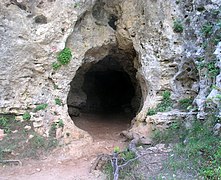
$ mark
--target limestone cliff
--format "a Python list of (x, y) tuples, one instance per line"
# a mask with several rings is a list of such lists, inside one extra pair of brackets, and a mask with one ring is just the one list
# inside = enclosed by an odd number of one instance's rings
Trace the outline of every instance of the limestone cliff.
[[(63, 118), (65, 126), (63, 136), (70, 141), (81, 138), (90, 139), (89, 135), (75, 126), (68, 113), (68, 104), (76, 108), (77, 104), (84, 103), (86, 97), (84, 91), (78, 92), (84, 80), (84, 74), (90, 69), (92, 65), (109, 56), (117, 60), (130, 77), (135, 89), (135, 96), (131, 104), (136, 110), (136, 116), (134, 117), (132, 130), (143, 136), (148, 134), (153, 125), (167, 124), (169, 120), (180, 116), (184, 117), (196, 114), (198, 118), (205, 119), (206, 111), (205, 107), (208, 97), (217, 104), (218, 109), (220, 105), (217, 101), (217, 94), (220, 94), (220, 77), (219, 73), (220, 59), (220, 24), (219, 19), (221, 15), (220, 8), (221, 2), (217, 0), (207, 1), (199, 0), (195, 1), (187, 0), (183, 1), (167, 0), (115, 0), (111, 1), (105, 0), (1, 0), (0, 5), (0, 53), (1, 57), (0, 70), (1, 75), (0, 82), (0, 113), (16, 113), (18, 120), (26, 110), (31, 113), (37, 133), (48, 134), (50, 123)], [(165, 90), (170, 91), (173, 104), (170, 112), (157, 114), (153, 116), (147, 116), (148, 109), (155, 108), (162, 98), (162, 94)], [(72, 58), (69, 64), (61, 67), (56, 70), (51, 67), (56, 60), (58, 53), (66, 47), (71, 48)], [(193, 104), (194, 109), (187, 113), (178, 111), (179, 99), (190, 98), (194, 99)], [(31, 112), (38, 104), (47, 104), (47, 108), (42, 111), (36, 112)], [(56, 97), (60, 99), (63, 105), (58, 107), (55, 102)], [(68, 95), (78, 98), (78, 102), (71, 102)], [(183, 29), (176, 31), (175, 22)], [(216, 84), (216, 88), (211, 91), (212, 84)], [(76, 91), (70, 91), (71, 87), (75, 87)], [(71, 81), (76, 77), (77, 81)], [(67, 132), (71, 133), (67, 137)]]

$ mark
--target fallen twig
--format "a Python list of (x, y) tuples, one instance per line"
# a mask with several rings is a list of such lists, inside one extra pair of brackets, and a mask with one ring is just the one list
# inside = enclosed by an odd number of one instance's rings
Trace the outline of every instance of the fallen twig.
[(110, 159), (111, 160), (112, 155), (105, 154), (102, 154), (98, 155), (98, 156), (90, 169), (90, 171), (91, 173), (94, 169), (95, 171), (100, 161), (103, 157), (106, 157)]
[(22, 162), (19, 160), (0, 160), (0, 163), (4, 164), (11, 163), (17, 163), (22, 166)]

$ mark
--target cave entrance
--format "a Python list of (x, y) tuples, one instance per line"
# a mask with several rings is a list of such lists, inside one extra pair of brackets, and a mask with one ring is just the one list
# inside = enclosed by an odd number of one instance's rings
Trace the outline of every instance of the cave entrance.
[[(131, 102), (135, 94), (135, 90), (131, 82), (128, 74), (122, 70), (123, 71), (113, 69), (108, 67), (108, 66), (102, 70), (98, 68), (100, 64), (98, 63), (88, 71), (85, 75), (83, 86), (83, 89), (87, 96), (86, 106), (81, 110), (88, 113), (114, 114), (119, 113), (132, 113)], [(101, 64), (103, 64), (104, 60)]]
[(91, 136), (104, 138), (104, 135), (111, 136), (129, 128), (131, 121), (139, 109), (141, 104), (141, 93), (140, 86), (136, 78), (136, 70), (133, 64), (134, 57), (128, 56), (126, 53), (122, 54), (116, 53), (107, 56), (96, 63), (88, 63), (82, 66), (77, 72), (71, 83), (71, 87), (67, 101), (69, 114), (77, 127), (87, 131)]

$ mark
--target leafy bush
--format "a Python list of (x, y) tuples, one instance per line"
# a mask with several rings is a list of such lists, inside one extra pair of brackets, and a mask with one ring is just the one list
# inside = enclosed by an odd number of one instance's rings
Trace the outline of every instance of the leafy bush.
[(63, 128), (64, 127), (64, 123), (62, 119), (59, 119), (58, 124), (57, 122), (58, 127), (62, 127)]
[(147, 115), (151, 116), (156, 114), (157, 113), (156, 110), (157, 109), (151, 108), (149, 109), (148, 110)]
[(177, 120), (170, 124), (170, 125), (167, 129), (163, 131), (158, 129), (154, 131), (152, 136), (153, 142), (153, 144), (166, 143), (164, 144), (175, 143), (180, 142), (180, 140), (184, 140), (183, 139), (186, 134), (185, 128), (183, 124), (179, 121), (181, 120)]
[(9, 121), (6, 117), (2, 116), (1, 118), (0, 116), (0, 127), (3, 128), (7, 126), (8, 126)]
[(3, 129), (5, 134), (6, 132), (7, 134), (11, 132), (11, 127), (15, 120), (15, 117), (11, 115), (9, 116), (5, 115), (7, 116), (4, 115), (0, 117), (0, 129)]
[(29, 112), (25, 112), (22, 117), (23, 119), (23, 120), (27, 121), (31, 119), (31, 116)]
[(158, 104), (156, 110), (159, 112), (164, 112), (170, 110), (171, 106), (172, 106), (172, 102), (171, 97), (170, 99), (171, 93), (168, 91), (164, 91), (162, 95), (163, 97), (163, 101), (162, 99), (161, 103)]
[(212, 33), (213, 25), (209, 24), (211, 23), (207, 23), (203, 25), (202, 30), (201, 30), (204, 35), (207, 36), (211, 35)]
[(165, 90), (162, 94), (164, 100), (169, 100), (171, 95), (171, 92), (170, 92), (166, 90), (166, 92)]
[(36, 134), (35, 136), (34, 134), (34, 138), (33, 136), (31, 143), (32, 141), (32, 146), (35, 148), (41, 148), (45, 146), (45, 141), (44, 137)]
[(152, 108), (148, 109), (147, 115), (151, 116), (156, 114), (158, 112), (162, 112), (169, 111), (172, 105), (172, 101), (170, 97), (171, 95), (172, 94), (168, 91), (164, 91), (162, 94), (163, 98), (161, 102), (158, 104), (156, 108)]
[(61, 106), (62, 106), (62, 100), (58, 98), (55, 98), (55, 104)]
[(182, 33), (184, 28), (183, 27), (181, 20), (175, 20), (173, 23), (173, 28), (174, 32), (178, 33)]
[(215, 62), (211, 62), (207, 64), (208, 72), (211, 78), (212, 77), (216, 77), (219, 73), (219, 68), (217, 67), (216, 66)]
[(192, 105), (193, 99), (191, 96), (190, 98), (186, 98), (179, 100), (179, 105), (181, 109), (185, 110), (189, 109), (187, 108), (190, 107)]
[(61, 65), (65, 65), (69, 63), (71, 59), (72, 55), (70, 48), (64, 48), (58, 55), (57, 59), (58, 61)]
[(4, 133), (8, 133), (11, 132), (10, 127), (10, 120), (7, 118), (3, 116), (1, 117), (0, 118), (0, 129), (4, 129)]
[(48, 105), (49, 104), (40, 104), (39, 106), (38, 104), (34, 110), (34, 112), (35, 112), (46, 109)]
[(52, 137), (56, 137), (56, 129), (59, 128), (63, 128), (64, 127), (64, 123), (62, 119), (58, 119), (60, 120), (57, 122), (53, 122), (51, 125), (51, 127), (49, 131), (49, 135)]
[(59, 69), (61, 66), (62, 65), (56, 62), (53, 62), (52, 64), (52, 68), (55, 70)]

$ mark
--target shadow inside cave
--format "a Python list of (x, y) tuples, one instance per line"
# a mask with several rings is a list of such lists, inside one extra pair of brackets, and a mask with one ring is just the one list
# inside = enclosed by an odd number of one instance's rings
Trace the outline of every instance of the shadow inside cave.
[(94, 64), (87, 64), (82, 66), (77, 72), (71, 83), (71, 87), (67, 101), (69, 114), (77, 127), (86, 131), (94, 137), (103, 138), (106, 136), (111, 136), (129, 128), (132, 120), (135, 116), (141, 105), (141, 91), (140, 86), (136, 78), (136, 70), (133, 66), (131, 59), (133, 59), (125, 54), (117, 56), (119, 54), (105, 56), (105, 58)]

